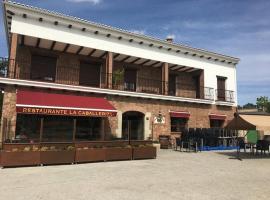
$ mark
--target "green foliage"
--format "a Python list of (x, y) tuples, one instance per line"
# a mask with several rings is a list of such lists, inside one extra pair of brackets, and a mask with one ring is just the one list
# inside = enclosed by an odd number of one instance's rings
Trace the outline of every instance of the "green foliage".
[(258, 107), (256, 105), (251, 103), (246, 103), (248, 104), (243, 105), (243, 109), (254, 109)]
[(257, 102), (256, 102), (258, 109), (258, 110), (262, 111), (266, 111), (267, 105), (269, 104), (269, 100), (267, 96), (262, 96), (258, 98), (257, 97)]

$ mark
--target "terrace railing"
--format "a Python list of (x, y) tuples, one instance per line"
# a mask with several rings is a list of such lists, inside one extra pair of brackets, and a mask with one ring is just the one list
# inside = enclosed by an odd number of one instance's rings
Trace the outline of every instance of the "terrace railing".
[(229, 90), (217, 89), (216, 92), (216, 100), (219, 101), (229, 102), (233, 103), (235, 102), (234, 91)]
[[(15, 79), (30, 80), (45, 82), (52, 82), (62, 84), (73, 85), (77, 85), (89, 87), (105, 88), (117, 90), (145, 93), (163, 95), (168, 95), (180, 97), (200, 99), (214, 100), (214, 89), (207, 87), (196, 87), (195, 85), (189, 84), (176, 83), (175, 90), (171, 91), (166, 89), (169, 85), (168, 83), (154, 78), (142, 77), (138, 77), (133, 82), (125, 80), (124, 74), (119, 74), (115, 73), (109, 74), (100, 72), (98, 76), (81, 81), (80, 76), (80, 70), (79, 66), (71, 65), (67, 66), (57, 65), (56, 69), (51, 72), (45, 73), (47, 72), (31, 71), (31, 62), (29, 61), (17, 60), (4, 58), (0, 58), (0, 77)], [(232, 93), (226, 92), (226, 98), (223, 98), (227, 101), (233, 101)]]

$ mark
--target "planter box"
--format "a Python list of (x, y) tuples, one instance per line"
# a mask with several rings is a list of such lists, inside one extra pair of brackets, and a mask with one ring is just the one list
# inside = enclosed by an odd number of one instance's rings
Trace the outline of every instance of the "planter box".
[(157, 151), (156, 147), (147, 146), (145, 147), (133, 147), (133, 159), (147, 159), (156, 158), (156, 151)]
[(40, 163), (40, 152), (38, 151), (17, 152), (10, 152), (2, 151), (1, 154), (1, 166), (4, 167), (20, 166), (24, 166), (39, 165)]
[(119, 160), (131, 160), (132, 158), (132, 148), (125, 148), (111, 147), (107, 147), (106, 149), (105, 147), (106, 155), (106, 161)]
[(43, 164), (67, 164), (74, 163), (75, 155), (75, 151), (73, 150), (61, 150), (59, 151), (40, 151), (40, 163)]
[(86, 149), (76, 150), (75, 158), (75, 162), (79, 162), (77, 163), (84, 162), (89, 162), (104, 161), (106, 160), (105, 149), (101, 148), (89, 148), (91, 149)]

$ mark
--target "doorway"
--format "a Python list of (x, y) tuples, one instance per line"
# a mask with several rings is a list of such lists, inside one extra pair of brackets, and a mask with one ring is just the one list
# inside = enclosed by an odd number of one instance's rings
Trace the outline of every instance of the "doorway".
[(127, 111), (129, 112), (125, 112), (122, 117), (122, 135), (123, 139), (128, 140), (144, 140), (144, 114), (136, 111)]

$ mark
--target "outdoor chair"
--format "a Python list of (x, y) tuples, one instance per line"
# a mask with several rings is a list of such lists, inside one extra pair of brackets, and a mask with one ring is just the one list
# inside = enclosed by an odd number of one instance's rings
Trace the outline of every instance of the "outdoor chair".
[(259, 151), (261, 151), (261, 155), (263, 152), (265, 154), (267, 150), (269, 154), (269, 146), (270, 142), (266, 140), (258, 140), (256, 146), (256, 153)]

